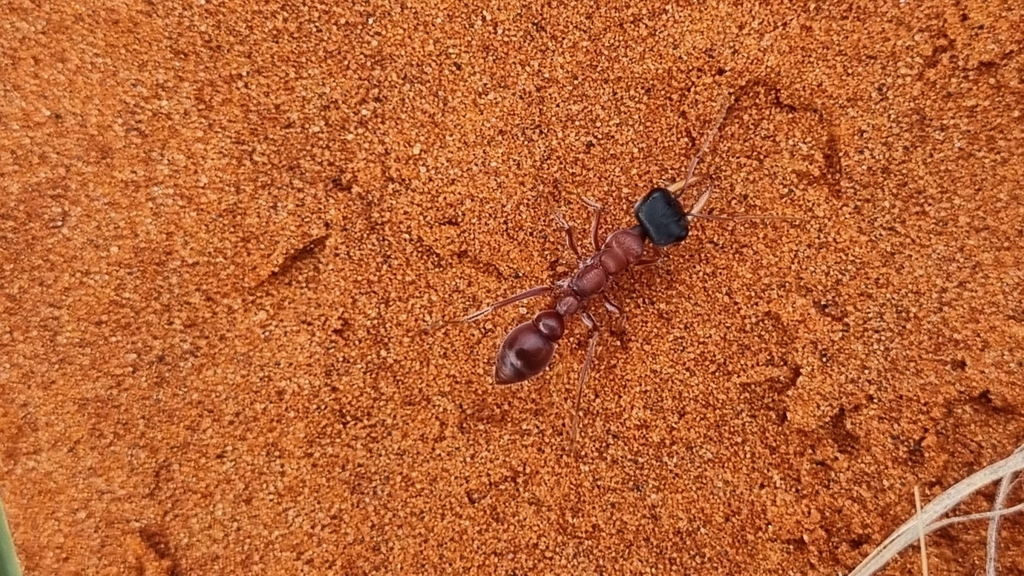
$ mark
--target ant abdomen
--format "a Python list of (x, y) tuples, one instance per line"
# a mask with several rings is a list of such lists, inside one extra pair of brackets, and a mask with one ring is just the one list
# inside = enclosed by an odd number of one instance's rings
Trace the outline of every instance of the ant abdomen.
[(500, 347), (496, 359), (494, 380), (500, 384), (510, 384), (524, 381), (542, 372), (550, 363), (555, 351), (557, 341), (561, 339), (564, 332), (564, 319), (557, 311), (547, 310), (536, 315), (533, 320), (520, 324), (507, 335)]

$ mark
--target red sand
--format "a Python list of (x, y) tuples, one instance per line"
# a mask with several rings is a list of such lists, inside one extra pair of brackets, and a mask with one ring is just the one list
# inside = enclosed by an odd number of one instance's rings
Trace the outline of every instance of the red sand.
[[(381, 3), (359, 7), (231, 2), (29, 3), (15, 0), (0, 7), (0, 385), (0, 490), (29, 574), (424, 573), (826, 573), (847, 572), (912, 512), (914, 484), (926, 500), (1024, 442), (1024, 304), (1024, 85), (1024, 10), (1009, 2), (925, 3), (648, 5), (626, 2), (567, 7), (506, 3)], [(506, 331), (548, 303), (536, 300), (464, 326), (422, 329), (533, 285), (557, 281), (575, 266), (551, 215), (558, 210), (581, 229), (589, 222), (583, 194), (607, 207), (606, 231), (631, 224), (631, 206), (653, 184), (678, 178), (726, 102), (732, 111), (701, 169), (716, 185), (710, 205), (716, 212), (804, 216), (805, 222), (701, 222), (666, 262), (623, 278), (610, 293), (630, 314), (622, 331), (599, 309), (604, 334), (584, 397), (578, 454), (568, 451), (573, 395), (588, 336), (574, 320), (549, 372), (524, 385), (500, 388), (490, 382), (494, 352)], [(973, 574), (983, 566), (984, 522), (930, 537), (933, 574)], [(1004, 523), (1003, 574), (1024, 573), (1024, 520)], [(893, 574), (918, 574), (915, 551), (890, 568)]]

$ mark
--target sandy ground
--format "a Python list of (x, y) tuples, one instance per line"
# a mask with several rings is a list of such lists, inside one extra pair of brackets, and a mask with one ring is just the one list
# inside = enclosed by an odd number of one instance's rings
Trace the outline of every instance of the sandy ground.
[[(29, 574), (566, 573), (837, 574), (849, 570), (912, 512), (915, 484), (926, 501), (978, 468), (1005, 457), (1024, 440), (1024, 303), (1024, 49), (1024, 10), (1010, 1), (666, 4), (615, 1), (569, 6), (506, 2), (249, 3), (228, 1), (36, 3), (0, 1), (0, 443), (0, 491)], [(575, 318), (549, 372), (525, 384), (499, 388), (491, 382), (494, 354), (506, 331), (551, 303), (539, 298), (469, 324), (423, 329), (523, 289), (565, 278), (576, 265), (552, 216), (559, 211), (581, 230), (590, 220), (582, 195), (606, 206), (605, 232), (631, 225), (633, 203), (656, 183), (678, 179), (725, 105), (730, 113), (699, 171), (711, 178), (713, 213), (797, 215), (802, 221), (702, 221), (666, 261), (619, 278), (609, 294), (629, 313), (623, 324), (594, 306), (602, 334), (583, 402), (576, 452), (569, 443), (576, 379), (589, 337)], [(983, 566), (984, 522), (930, 537), (933, 574), (972, 574)], [(1024, 520), (1004, 523), (1003, 573), (1024, 574)], [(891, 566), (891, 574), (917, 574), (916, 551)]]

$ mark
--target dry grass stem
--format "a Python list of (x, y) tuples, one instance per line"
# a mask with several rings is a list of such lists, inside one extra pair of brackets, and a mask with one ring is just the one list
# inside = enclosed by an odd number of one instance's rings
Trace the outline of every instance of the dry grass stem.
[[(1001, 508), (1013, 482), (1014, 476), (1024, 469), (1024, 446), (1021, 446), (1009, 457), (979, 471), (946, 490), (897, 529), (883, 542), (858, 566), (851, 572), (849, 576), (865, 576), (875, 573), (914, 541), (922, 531), (927, 534), (952, 524), (973, 520), (990, 519), (989, 557), (992, 568), (989, 574), (994, 574), (995, 556), (995, 539), (992, 526), (1000, 517), (1024, 509), (1024, 503), (1007, 508)], [(998, 480), (1002, 480), (1001, 486), (994, 503), (992, 511), (941, 520), (939, 519), (976, 491)], [(1007, 489), (1001, 488), (1004, 483)]]

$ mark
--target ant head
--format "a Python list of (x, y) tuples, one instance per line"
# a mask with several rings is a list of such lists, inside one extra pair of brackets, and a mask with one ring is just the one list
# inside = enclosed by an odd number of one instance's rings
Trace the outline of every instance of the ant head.
[(664, 188), (655, 188), (646, 194), (636, 205), (634, 209), (634, 214), (640, 226), (647, 237), (655, 246), (663, 247), (683, 241), (688, 235), (688, 215), (677, 198), (668, 190)]

